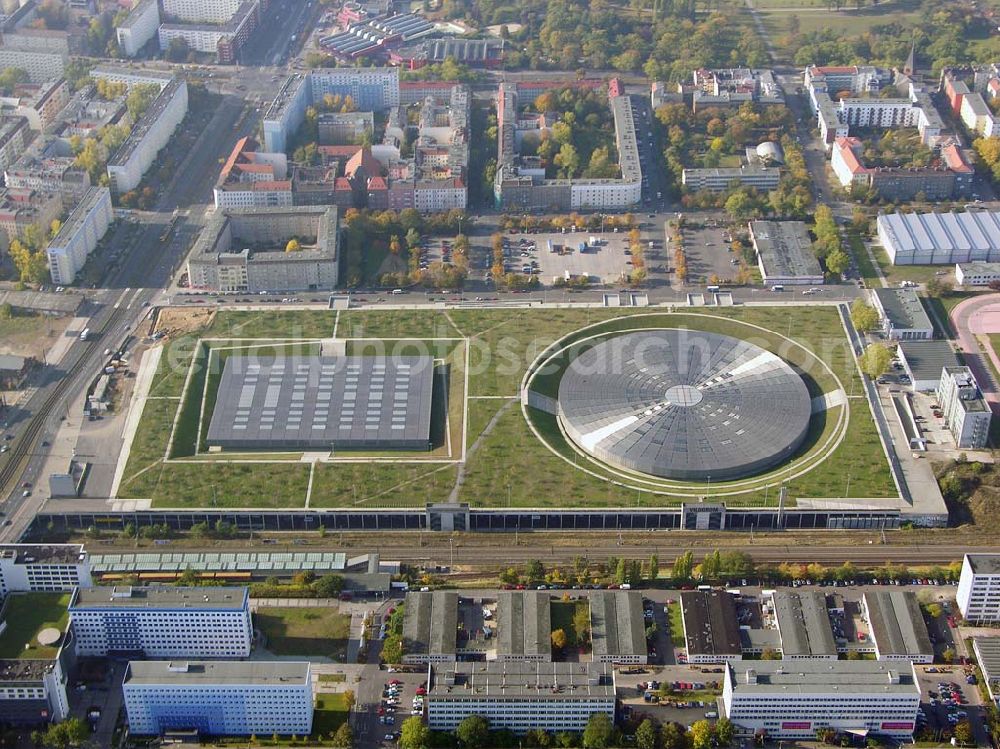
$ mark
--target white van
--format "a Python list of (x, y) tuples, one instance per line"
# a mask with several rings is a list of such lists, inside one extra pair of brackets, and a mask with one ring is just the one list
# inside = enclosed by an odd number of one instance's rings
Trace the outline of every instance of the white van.
[(394, 289), (390, 292), (393, 295), (400, 295), (404, 293), (402, 289), (398, 288)]
[(771, 287), (772, 292), (783, 292), (784, 290), (784, 286), (779, 284), (776, 284)]
[(710, 285), (706, 287), (706, 291), (709, 293), (715, 293), (720, 291), (720, 286), (716, 285)]

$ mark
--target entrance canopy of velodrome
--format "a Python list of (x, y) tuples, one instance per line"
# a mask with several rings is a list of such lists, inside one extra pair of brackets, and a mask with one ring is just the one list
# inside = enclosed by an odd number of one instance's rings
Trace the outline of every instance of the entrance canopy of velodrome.
[(271, 357), (229, 356), (226, 361), (208, 434), (208, 445), (234, 449), (428, 449), (430, 445), (431, 405), (433, 386), (433, 360), (428, 356), (372, 357), (335, 357), (317, 356)]

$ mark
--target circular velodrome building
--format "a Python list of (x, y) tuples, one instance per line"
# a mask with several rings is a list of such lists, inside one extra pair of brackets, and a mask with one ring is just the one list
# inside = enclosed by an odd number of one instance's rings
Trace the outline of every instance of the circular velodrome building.
[(559, 417), (568, 436), (585, 452), (612, 466), (671, 479), (692, 481), (733, 480), (761, 472), (790, 458), (807, 435), (812, 403), (803, 379), (780, 357), (746, 341), (717, 334), (680, 328), (619, 334), (584, 351), (565, 369), (558, 392)]

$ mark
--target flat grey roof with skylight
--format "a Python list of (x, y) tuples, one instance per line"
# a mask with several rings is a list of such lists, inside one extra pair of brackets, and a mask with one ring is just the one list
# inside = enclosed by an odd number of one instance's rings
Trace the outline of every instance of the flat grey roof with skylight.
[(98, 586), (86, 588), (77, 588), (74, 592), (69, 605), (70, 610), (81, 608), (202, 609), (230, 609), (241, 610), (248, 605), (248, 587), (186, 587), (164, 586), (135, 587), (127, 586)]
[(310, 666), (309, 662), (288, 661), (181, 661), (158, 660), (154, 661), (130, 661), (123, 683), (133, 685), (158, 685), (176, 687), (224, 686), (229, 685), (290, 686), (307, 683), (310, 678)]
[(355, 357), (302, 356), (288, 357), (260, 357), (230, 356), (226, 361), (208, 434), (209, 445), (232, 449), (338, 449), (383, 448), (425, 450), (430, 448), (431, 408), (433, 385), (433, 360), (428, 356)]

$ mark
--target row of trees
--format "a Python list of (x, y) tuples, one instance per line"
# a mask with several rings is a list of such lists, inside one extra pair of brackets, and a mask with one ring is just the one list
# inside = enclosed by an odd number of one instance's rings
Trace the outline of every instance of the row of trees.
[(633, 269), (630, 273), (629, 278), (630, 283), (634, 285), (640, 284), (647, 276), (645, 257), (645, 251), (646, 247), (642, 241), (640, 230), (636, 227), (629, 231), (628, 239)]
[[(706, 554), (700, 563), (696, 564), (693, 551), (687, 550), (673, 560), (668, 575), (672, 583), (679, 584), (693, 581), (722, 582), (736, 578), (754, 578), (779, 583), (810, 580), (814, 583), (855, 580), (872, 577), (891, 581), (919, 577), (953, 581), (961, 573), (961, 564), (957, 562), (947, 566), (930, 566), (910, 568), (890, 563), (863, 571), (850, 561), (836, 567), (827, 567), (818, 563), (804, 564), (787, 562), (776, 565), (756, 565), (750, 555), (736, 550), (714, 550)], [(658, 556), (654, 553), (647, 561), (611, 557), (606, 562), (592, 562), (582, 555), (574, 559), (571, 568), (547, 567), (539, 560), (531, 560), (521, 572), (515, 567), (507, 567), (501, 571), (499, 578), (503, 585), (529, 584), (589, 584), (601, 581), (606, 582), (638, 584), (646, 580), (659, 580), (661, 568)]]
[(400, 604), (393, 611), (386, 626), (386, 636), (383, 641), (381, 652), (381, 660), (386, 663), (401, 663), (403, 655), (403, 623), (405, 612), (405, 604)]
[(784, 169), (778, 188), (767, 195), (772, 213), (777, 217), (802, 219), (808, 216), (813, 202), (812, 183), (800, 145), (786, 133), (780, 140), (785, 160)]
[(679, 234), (671, 237), (674, 242), (673, 260), (674, 258), (674, 272), (678, 281), (683, 284), (687, 282), (689, 274), (688, 270), (686, 253), (684, 248), (682, 235)]
[[(522, 572), (515, 567), (508, 567), (502, 570), (499, 576), (500, 583), (507, 585), (547, 583), (551, 585), (590, 584), (600, 581), (607, 581), (619, 584), (638, 584), (646, 580), (658, 580), (661, 568), (658, 555), (654, 553), (646, 560), (610, 557), (604, 562), (591, 562), (584, 556), (577, 556), (568, 570), (555, 567), (549, 569), (539, 560), (531, 560)], [(695, 565), (693, 552), (689, 550), (675, 558), (669, 575), (674, 582), (687, 582), (693, 580), (717, 580), (754, 575), (765, 571), (756, 568), (751, 557), (743, 552), (716, 550), (707, 554), (699, 565)], [(767, 574), (780, 578), (799, 579), (799, 573), (789, 566), (769, 570)], [(819, 576), (818, 580), (833, 579), (831, 571), (831, 577)], [(807, 579), (804, 572), (800, 579)]]
[(832, 211), (827, 205), (819, 205), (815, 208), (813, 233), (817, 236), (813, 246), (814, 254), (826, 267), (829, 272), (839, 277), (850, 267), (850, 259), (843, 247), (843, 242)]
[(439, 63), (432, 63), (413, 70), (403, 70), (401, 80), (427, 80), (454, 81), (468, 83), (474, 83), (483, 79), (483, 72), (471, 68), (466, 64), (457, 62), (454, 57), (449, 56)]
[(988, 170), (991, 177), (995, 182), (1000, 182), (1000, 137), (995, 136), (987, 138), (979, 138), (973, 141), (973, 147), (983, 166)]
[[(488, 747), (525, 746), (540, 749), (580, 747), (587, 749), (604, 749), (621, 745), (623, 730), (615, 728), (610, 718), (604, 713), (594, 713), (581, 735), (567, 732), (553, 734), (541, 729), (531, 729), (521, 739), (506, 731), (491, 730), (488, 720), (478, 715), (469, 716), (461, 722), (454, 732), (454, 737), (465, 749), (484, 749)], [(648, 717), (633, 727), (637, 749), (706, 749), (730, 746), (734, 737), (734, 727), (728, 719), (720, 718), (714, 725), (706, 720), (696, 721), (686, 733), (682, 725), (671, 722), (659, 727)], [(400, 746), (404, 749), (424, 749), (424, 747), (444, 744), (417, 717), (405, 720), (401, 729)]]
[(657, 579), (660, 569), (658, 556), (654, 553), (647, 561), (614, 557), (610, 557), (604, 562), (590, 562), (585, 556), (578, 556), (574, 558), (571, 568), (565, 569), (558, 567), (546, 568), (542, 561), (536, 559), (529, 561), (522, 572), (513, 566), (505, 568), (499, 573), (499, 579), (502, 584), (509, 586), (521, 584), (536, 585), (543, 583), (552, 585), (591, 584), (596, 583), (599, 579), (610, 580), (618, 584), (637, 584), (646, 579)]
[[(605, 749), (621, 745), (622, 731), (616, 729), (608, 715), (604, 713), (594, 713), (590, 718), (582, 734), (567, 732), (552, 734), (542, 729), (531, 729), (522, 738), (505, 729), (497, 730), (491, 729), (488, 719), (478, 715), (469, 715), (456, 727), (453, 736), (431, 731), (418, 715), (407, 719), (401, 725), (399, 743), (400, 749), (425, 749), (430, 746), (447, 746), (457, 740), (464, 749), (480, 749), (524, 746), (542, 749), (583, 747), (583, 749)], [(664, 749), (687, 749), (682, 745), (675, 747), (664, 747)], [(640, 749), (655, 749), (655, 747), (644, 747), (640, 744)]]
[(535, 231), (550, 232), (559, 232), (563, 230), (584, 231), (629, 231), (638, 224), (633, 213), (611, 214), (590, 213), (585, 215), (574, 212), (570, 213), (548, 216), (535, 216), (527, 213), (505, 214), (500, 218), (498, 225), (501, 231), (518, 231), (526, 233)]
[(262, 583), (256, 583), (251, 586), (252, 596), (261, 598), (272, 597), (299, 597), (332, 598), (339, 596), (343, 589), (344, 581), (342, 576), (331, 573), (317, 577), (314, 573), (306, 571), (294, 574), (289, 583), (282, 583), (280, 579), (275, 576), (269, 577)]

